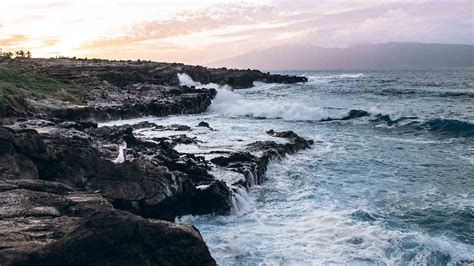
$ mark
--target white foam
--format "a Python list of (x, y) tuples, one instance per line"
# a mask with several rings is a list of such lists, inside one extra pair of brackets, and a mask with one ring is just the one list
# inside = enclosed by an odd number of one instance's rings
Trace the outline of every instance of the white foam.
[(223, 88), (230, 89), (232, 88), (228, 85), (224, 85), (222, 86), (215, 83), (202, 84), (201, 82), (197, 82), (192, 79), (188, 74), (184, 73), (179, 73), (177, 74), (179, 82), (181, 86), (186, 86), (190, 87), (194, 86), (197, 89), (219, 89)]
[(301, 105), (301, 103), (292, 102), (283, 104), (282, 103), (269, 100), (267, 101), (249, 101), (242, 96), (227, 89), (224, 88), (219, 90), (209, 109), (210, 113), (217, 113), (232, 116), (245, 116), (263, 118), (279, 118), (284, 120), (297, 121), (318, 121), (330, 118), (340, 119), (344, 117), (348, 114), (348, 110), (340, 109), (330, 109), (318, 107), (312, 107)]
[[(178, 76), (181, 85), (192, 86), (199, 88), (212, 88), (217, 89), (217, 94), (208, 110), (212, 113), (221, 114), (231, 116), (244, 116), (261, 118), (280, 119), (291, 121), (319, 121), (327, 119), (340, 119), (348, 115), (349, 110), (341, 109), (328, 109), (330, 108), (304, 106), (297, 102), (291, 102), (285, 103), (269, 100), (252, 101), (233, 91), (231, 87), (227, 85), (221, 86), (217, 84), (211, 83), (203, 85), (199, 82), (194, 81), (190, 76), (181, 72)], [(256, 82), (254, 89), (264, 90), (274, 87), (274, 84), (264, 84)], [(364, 74), (357, 74), (353, 75), (347, 74), (335, 75), (338, 77), (358, 77)]]
[(199, 87), (203, 85), (199, 82), (195, 82), (190, 76), (185, 73), (179, 73), (177, 74), (179, 82), (181, 86), (188, 86), (190, 87), (192, 86)]
[(347, 74), (333, 75), (329, 77), (336, 79), (341, 79), (356, 78), (360, 78), (366, 76), (364, 73), (358, 73), (356, 74)]
[(363, 73), (354, 73), (356, 74), (350, 73), (343, 73), (345, 74), (329, 75), (307, 75), (305, 76), (309, 79), (308, 80), (307, 84), (321, 84), (326, 83), (337, 80), (346, 79), (355, 79), (359, 78), (364, 77), (367, 75)]
[(235, 192), (232, 193), (231, 204), (232, 202), (231, 210), (231, 214), (239, 216), (249, 212), (251, 209), (251, 204), (252, 200), (247, 191), (245, 188), (238, 186), (239, 187), (234, 187)]
[(196, 189), (200, 190), (204, 190), (208, 188), (209, 187), (211, 186), (209, 185), (198, 185), (200, 186), (196, 186)]

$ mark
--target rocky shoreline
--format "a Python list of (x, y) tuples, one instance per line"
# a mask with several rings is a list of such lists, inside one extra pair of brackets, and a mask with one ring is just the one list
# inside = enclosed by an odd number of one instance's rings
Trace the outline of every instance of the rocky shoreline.
[[(239, 208), (238, 193), (264, 181), (267, 166), (271, 161), (309, 147), (314, 142), (304, 139), (291, 131), (279, 132), (268, 130), (268, 140), (250, 143), (235, 151), (210, 151), (208, 156), (178, 152), (175, 145), (195, 143), (201, 141), (188, 135), (194, 130), (213, 130), (205, 121), (196, 125), (160, 125), (146, 122), (130, 125), (98, 127), (94, 121), (99, 121), (148, 115), (160, 116), (174, 114), (204, 112), (217, 92), (179, 86), (175, 77), (183, 71), (201, 83), (213, 82), (243, 88), (248, 87), (248, 80), (268, 82), (300, 82), (301, 79), (252, 71), (217, 70), (173, 64), (141, 62), (134, 73), (129, 66), (136, 62), (96, 61), (68, 62), (67, 67), (57, 68), (58, 61), (42, 60), (28, 66), (42, 75), (92, 87), (82, 97), (86, 104), (80, 107), (53, 99), (29, 99), (23, 109), (9, 110), (0, 129), (0, 265), (82, 265), (86, 264), (149, 265), (211, 265), (215, 264), (198, 230), (194, 226), (172, 223), (177, 216), (209, 214), (227, 215)], [(115, 144), (123, 136), (130, 149), (128, 161), (116, 165), (111, 161), (117, 153)], [(143, 132), (166, 132), (167, 136), (159, 138), (144, 136)], [(149, 75), (149, 69), (155, 69), (155, 76)]]
[[(71, 87), (67, 90), (62, 89), (46, 96), (30, 93), (27, 98), (13, 95), (15, 104), (9, 104), (4, 107), (0, 106), (0, 120), (19, 117), (47, 119), (53, 117), (70, 121), (106, 121), (152, 115), (161, 116), (176, 114), (188, 114), (204, 112), (216, 94), (215, 89), (196, 89), (192, 87), (180, 86), (178, 74), (185, 73), (195, 81), (203, 84), (214, 83), (218, 85), (229, 85), (234, 89), (251, 88), (254, 82), (283, 83), (291, 83), (306, 82), (307, 78), (303, 77), (265, 73), (255, 70), (216, 69), (173, 63), (165, 63), (142, 61), (122, 61), (70, 59), (17, 59), (0, 61), (0, 67), (6, 68), (8, 74), (12, 68), (20, 72), (18, 79), (36, 78), (32, 82), (40, 82), (49, 81), (38, 89), (46, 90), (47, 85), (55, 87)], [(21, 83), (20, 90), (25, 84)]]

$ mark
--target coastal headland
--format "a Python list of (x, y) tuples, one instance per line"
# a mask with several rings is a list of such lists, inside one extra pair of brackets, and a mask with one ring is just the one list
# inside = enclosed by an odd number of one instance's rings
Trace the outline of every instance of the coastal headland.
[[(180, 85), (178, 74), (185, 74), (201, 84), (227, 85), (235, 89), (251, 88), (254, 82), (275, 83), (293, 83), (306, 82), (307, 78), (266, 73), (256, 70), (217, 69), (173, 63), (164, 63), (145, 61), (115, 61), (92, 59), (5, 59), (0, 62), (0, 195), (0, 265), (7, 265), (144, 265), (215, 265), (214, 261), (197, 229), (190, 225), (174, 223), (175, 218), (184, 215), (229, 215), (239, 210), (239, 193), (243, 193), (253, 185), (264, 183), (267, 166), (271, 161), (310, 147), (314, 143), (290, 131), (278, 132), (268, 129), (269, 140), (242, 145), (241, 149), (233, 151), (209, 151), (210, 157), (178, 152), (175, 148), (178, 144), (199, 142), (185, 133), (195, 130), (215, 130), (207, 123), (197, 121), (195, 126), (183, 125), (162, 125), (146, 122), (116, 126), (98, 126), (97, 122), (152, 116), (191, 114), (205, 112), (216, 95), (216, 90)], [(116, 142), (124, 137), (130, 150), (127, 161), (116, 165), (111, 161), (117, 153)], [(140, 134), (143, 130), (151, 132), (177, 132), (166, 137), (149, 139)]]

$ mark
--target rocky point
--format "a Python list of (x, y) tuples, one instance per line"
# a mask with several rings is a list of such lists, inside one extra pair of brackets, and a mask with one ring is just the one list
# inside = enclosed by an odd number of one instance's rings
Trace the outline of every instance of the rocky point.
[[(270, 74), (249, 70), (208, 69), (203, 67), (151, 62), (91, 60), (42, 60), (20, 61), (24, 68), (48, 78), (53, 78), (75, 86), (88, 87), (76, 96), (80, 104), (45, 96), (24, 99), (23, 105), (8, 107), (2, 116), (0, 131), (0, 265), (7, 265), (144, 265), (215, 265), (214, 261), (197, 229), (192, 226), (173, 223), (176, 217), (189, 214), (197, 215), (206, 214), (229, 215), (235, 208), (235, 196), (239, 191), (264, 182), (267, 164), (284, 156), (310, 147), (313, 141), (304, 139), (291, 131), (279, 132), (268, 130), (269, 137), (286, 141), (259, 141), (242, 146), (238, 151), (211, 151), (214, 156), (208, 158), (198, 154), (178, 152), (175, 147), (179, 145), (197, 144), (203, 141), (189, 133), (196, 129), (213, 130), (209, 123), (202, 121), (195, 125), (162, 125), (146, 122), (130, 125), (98, 127), (96, 122), (149, 115), (160, 116), (175, 114), (204, 112), (215, 95), (216, 91), (179, 86), (177, 73), (186, 73), (199, 82), (231, 85), (235, 88), (251, 87), (254, 81), (291, 83), (305, 81), (304, 78)], [(123, 137), (131, 149), (126, 162), (117, 165), (111, 161), (117, 154), (116, 142)], [(172, 132), (164, 137), (149, 137), (139, 134), (144, 130), (155, 132)], [(233, 173), (232, 178), (222, 173)]]

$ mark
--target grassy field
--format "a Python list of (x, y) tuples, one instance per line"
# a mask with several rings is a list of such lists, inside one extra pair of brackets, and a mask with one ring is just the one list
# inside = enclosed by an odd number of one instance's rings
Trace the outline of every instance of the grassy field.
[(27, 105), (26, 98), (35, 99), (53, 98), (72, 102), (76, 101), (76, 95), (82, 90), (79, 87), (70, 85), (64, 82), (50, 78), (42, 76), (25, 67), (25, 62), (21, 63), (21, 64), (13, 60), (7, 63), (0, 63), (0, 116), (8, 115), (10, 113), (21, 112)]

